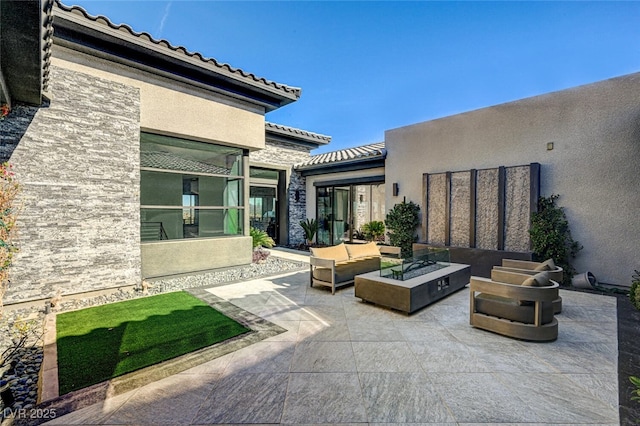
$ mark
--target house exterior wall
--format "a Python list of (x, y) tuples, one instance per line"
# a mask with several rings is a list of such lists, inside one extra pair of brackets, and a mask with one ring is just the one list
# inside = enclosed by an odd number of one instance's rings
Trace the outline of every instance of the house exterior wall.
[[(139, 136), (140, 94), (138, 88), (55, 66), (50, 67), (50, 88), (52, 99), (49, 105), (32, 112), (31, 121), (15, 148), (10, 159), (22, 188), (18, 227), (18, 251), (11, 272), (11, 284), (5, 298), (6, 303), (52, 297), (59, 287), (63, 294), (75, 293), (139, 283), (141, 263), (140, 251), (139, 186)], [(19, 126), (24, 124), (10, 116), (2, 123)]]
[(218, 143), (250, 149), (261, 149), (265, 147), (264, 109), (260, 107), (212, 92), (206, 92), (172, 80), (54, 45), (52, 64), (138, 88), (140, 93), (140, 130), (172, 136), (185, 137), (197, 141)]
[(142, 277), (150, 278), (184, 273), (202, 271), (218, 268), (248, 264), (252, 262), (252, 239), (244, 236), (206, 239), (182, 240), (174, 240), (167, 242), (156, 242), (141, 244), (142, 260)]
[[(329, 182), (339, 180), (344, 180), (361, 178), (379, 176), (385, 175), (385, 167), (378, 167), (369, 169), (348, 172), (332, 173), (328, 173), (319, 175), (306, 176), (306, 190), (307, 194), (306, 207), (306, 217), (312, 218), (316, 218), (316, 212), (317, 204), (315, 186), (324, 182)], [(386, 182), (385, 191), (388, 193), (392, 191)], [(387, 210), (393, 206), (393, 204), (387, 204)], [(388, 203), (389, 199), (387, 194), (386, 203)], [(395, 200), (395, 196), (390, 199)]]
[[(403, 197), (424, 206), (422, 195), (422, 174), (517, 165), (536, 162), (541, 164), (541, 195), (560, 194), (559, 205), (565, 208), (572, 234), (584, 247), (573, 263), (578, 272), (590, 271), (603, 283), (630, 285), (633, 270), (638, 268), (637, 259), (640, 224), (636, 217), (640, 207), (638, 192), (640, 181), (636, 163), (640, 149), (640, 74), (632, 74), (609, 80), (387, 131), (385, 137), (387, 153), (386, 164), (386, 185), (397, 182), (400, 189), (399, 200)], [(387, 186), (387, 206), (391, 207), (396, 202)], [(546, 150), (549, 142), (553, 142), (553, 150)]]
[[(202, 90), (156, 75), (111, 62), (69, 49), (54, 45), (52, 63), (60, 67), (137, 88), (139, 95), (139, 131), (143, 131), (199, 141), (239, 147), (251, 150), (265, 148), (264, 108), (220, 94)], [(251, 263), (251, 239), (248, 235), (249, 217), (245, 214), (243, 227), (247, 236), (202, 240), (196, 246), (202, 251), (196, 255), (192, 252), (194, 245), (191, 241), (177, 241), (139, 244), (139, 237), (137, 245), (141, 255), (141, 278), (154, 277), (170, 274), (192, 272)], [(248, 184), (245, 188), (244, 206), (248, 205)], [(234, 256), (221, 256), (220, 253), (234, 253)], [(134, 163), (139, 170), (139, 154)]]
[[(264, 150), (250, 152), (250, 160), (253, 165), (259, 165), (271, 168), (275, 166), (287, 171), (286, 194), (287, 192), (287, 216), (286, 221), (288, 240), (280, 243), (292, 245), (302, 244), (305, 240), (303, 231), (298, 222), (306, 218), (305, 213), (306, 192), (305, 179), (298, 173), (292, 170), (292, 165), (307, 160), (310, 156), (310, 147), (284, 142), (271, 140), (267, 140)], [(296, 191), (298, 191), (298, 200), (296, 201)]]

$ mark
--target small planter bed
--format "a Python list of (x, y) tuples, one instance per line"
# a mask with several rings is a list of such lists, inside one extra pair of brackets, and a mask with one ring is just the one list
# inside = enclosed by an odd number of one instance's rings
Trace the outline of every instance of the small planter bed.
[(59, 314), (56, 321), (59, 389), (60, 395), (98, 383), (226, 340), (249, 331), (246, 327), (220, 313), (201, 300), (185, 292), (173, 292)]

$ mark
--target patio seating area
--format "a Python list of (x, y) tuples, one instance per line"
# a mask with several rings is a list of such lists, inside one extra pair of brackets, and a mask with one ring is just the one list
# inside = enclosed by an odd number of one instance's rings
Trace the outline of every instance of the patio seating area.
[(275, 277), (212, 287), (207, 291), (284, 328), (288, 331), (164, 379), (55, 419), (49, 424), (218, 424), (251, 423), (293, 424), (342, 423), (434, 423), (448, 425), (467, 423), (505, 423), (618, 424), (617, 331), (615, 298), (561, 290), (564, 301), (563, 313), (557, 317), (560, 324), (558, 340), (548, 343), (523, 342), (469, 326), (469, 292), (466, 288), (410, 316), (359, 301), (354, 295), (354, 287), (348, 287), (332, 295), (330, 289), (309, 287), (309, 272), (295, 272)]

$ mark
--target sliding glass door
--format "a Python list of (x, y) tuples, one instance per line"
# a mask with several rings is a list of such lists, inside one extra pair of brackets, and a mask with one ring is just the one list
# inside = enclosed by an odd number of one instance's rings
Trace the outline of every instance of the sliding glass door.
[(384, 184), (351, 185), (317, 187), (317, 216), (318, 223), (317, 244), (334, 245), (343, 242), (351, 242), (354, 237), (354, 232), (359, 231), (362, 225), (373, 220), (383, 221), (385, 213), (384, 198)]

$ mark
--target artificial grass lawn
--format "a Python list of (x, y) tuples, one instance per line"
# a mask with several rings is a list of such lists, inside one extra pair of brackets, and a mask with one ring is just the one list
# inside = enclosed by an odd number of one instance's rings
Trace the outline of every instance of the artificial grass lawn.
[(59, 388), (60, 395), (98, 383), (211, 345), (249, 331), (246, 327), (220, 313), (199, 299), (185, 292), (173, 292), (59, 314), (57, 318), (57, 341)]

